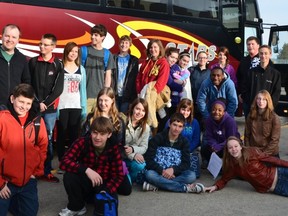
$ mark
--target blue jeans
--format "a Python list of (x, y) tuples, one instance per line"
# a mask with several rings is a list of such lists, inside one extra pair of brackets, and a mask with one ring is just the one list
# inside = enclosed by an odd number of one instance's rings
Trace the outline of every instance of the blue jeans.
[(130, 161), (132, 160), (125, 160), (127, 166), (129, 170), (129, 174), (131, 178), (132, 182), (135, 182), (137, 177), (137, 174), (145, 168), (146, 164), (145, 162), (143, 163), (138, 163), (138, 162), (134, 160)]
[(274, 193), (279, 195), (288, 197), (288, 168), (284, 167), (277, 167), (278, 176), (277, 183), (273, 192)]
[(55, 124), (57, 116), (57, 112), (52, 112), (54, 113), (47, 113), (42, 115), (42, 116), (44, 120), (48, 136), (48, 141), (49, 139), (47, 153), (47, 157), (44, 164), (44, 175), (47, 175), (51, 173), (52, 168), (53, 150), (53, 131)]
[(38, 211), (39, 205), (38, 201), (37, 180), (31, 178), (25, 186), (19, 187), (9, 183), (7, 185), (11, 192), (10, 198), (8, 199), (4, 199), (0, 198), (0, 216), (6, 216), (8, 213), (8, 209), (14, 214), (12, 215), (23, 216), (36, 216)]
[(128, 111), (129, 107), (129, 103), (127, 102), (122, 102), (122, 97), (118, 97), (117, 95), (116, 100), (116, 104), (119, 111), (119, 112), (123, 112), (125, 115)]
[(155, 186), (164, 190), (176, 192), (186, 192), (186, 184), (190, 184), (196, 180), (196, 176), (195, 172), (188, 170), (187, 170), (183, 172), (178, 176), (173, 179), (168, 179), (157, 173), (156, 171), (152, 170), (147, 170), (146, 173), (146, 177), (147, 181)]

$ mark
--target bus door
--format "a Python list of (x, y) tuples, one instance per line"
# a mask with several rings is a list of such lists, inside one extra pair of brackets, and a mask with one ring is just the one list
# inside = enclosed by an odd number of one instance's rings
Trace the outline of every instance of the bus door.
[(288, 95), (287, 97), (288, 89), (288, 25), (284, 26), (272, 26), (270, 30), (270, 33), (268, 45), (271, 46), (272, 52), (272, 57), (271, 59), (274, 64), (275, 68), (281, 73), (281, 94), (279, 102), (275, 110), (278, 115), (288, 117)]

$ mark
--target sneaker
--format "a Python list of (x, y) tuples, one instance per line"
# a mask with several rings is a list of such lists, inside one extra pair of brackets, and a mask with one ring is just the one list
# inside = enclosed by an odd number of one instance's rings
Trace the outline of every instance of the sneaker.
[(197, 184), (187, 184), (186, 187), (186, 192), (189, 193), (199, 193), (197, 194), (204, 192), (205, 192), (205, 188), (203, 184), (199, 183), (195, 183)]
[(86, 207), (84, 206), (81, 210), (77, 211), (73, 211), (69, 210), (66, 206), (66, 208), (61, 210), (61, 212), (57, 215), (62, 216), (71, 216), (84, 215), (87, 211)]
[(59, 183), (60, 179), (59, 181), (59, 178), (58, 178), (52, 174), (50, 173), (51, 174), (41, 176), (39, 179), (45, 181), (55, 183)]
[(155, 191), (153, 192), (158, 191), (158, 188), (155, 186), (145, 181), (144, 180), (143, 187), (143, 191)]

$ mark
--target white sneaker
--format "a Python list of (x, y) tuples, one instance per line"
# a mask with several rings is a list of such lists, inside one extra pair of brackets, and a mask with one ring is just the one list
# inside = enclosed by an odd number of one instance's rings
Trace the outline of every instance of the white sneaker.
[(189, 193), (200, 193), (205, 192), (205, 187), (204, 185), (200, 183), (195, 183), (197, 184), (187, 184), (186, 187), (186, 192)]
[(63, 208), (59, 214), (59, 216), (77, 216), (84, 215), (87, 211), (86, 207), (84, 206), (81, 210), (77, 211), (72, 211), (67, 208), (67, 206), (64, 210)]
[(158, 190), (159, 189), (155, 186), (145, 181), (144, 180), (143, 187), (143, 191), (154, 191), (154, 192)]

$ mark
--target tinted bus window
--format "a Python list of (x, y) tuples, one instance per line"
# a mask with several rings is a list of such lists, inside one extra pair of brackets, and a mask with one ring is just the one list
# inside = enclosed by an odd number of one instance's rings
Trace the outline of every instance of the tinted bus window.
[(117, 7), (133, 9), (138, 10), (142, 10), (155, 12), (162, 13), (166, 13), (168, 12), (167, 8), (168, 2), (168, 0), (140, 0), (118, 0), (120, 1), (115, 1), (116, 4), (114, 5)]
[(88, 4), (86, 3), (98, 5), (100, 4), (100, 0), (71, 0), (71, 2), (75, 2), (84, 3)]
[(187, 1), (179, 0), (174, 0), (172, 1), (173, 7), (173, 14), (184, 15), (188, 15), (188, 16), (204, 18), (211, 19), (217, 19), (218, 17), (218, 11), (219, 5), (218, 0), (201, 0), (203, 1), (195, 0), (185, 0)]
[(239, 29), (240, 19), (240, 14), (238, 2), (237, 0), (233, 1), (227, 0), (223, 0), (222, 3), (222, 9), (223, 7), (222, 16), (223, 24), (226, 28), (231, 29)]
[(258, 18), (257, 9), (256, 1), (254, 0), (246, 0), (246, 20), (249, 21), (258, 22)]

